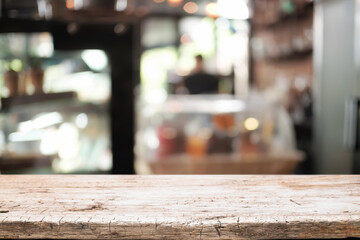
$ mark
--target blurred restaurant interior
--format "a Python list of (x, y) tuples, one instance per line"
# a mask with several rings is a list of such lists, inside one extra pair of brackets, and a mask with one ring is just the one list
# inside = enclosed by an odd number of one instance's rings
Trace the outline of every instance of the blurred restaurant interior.
[(49, 174), (53, 173), (94, 174), (347, 174), (360, 172), (360, 120), (358, 95), (360, 97), (360, 0), (86, 0), (0, 0), (0, 173), (5, 174)]

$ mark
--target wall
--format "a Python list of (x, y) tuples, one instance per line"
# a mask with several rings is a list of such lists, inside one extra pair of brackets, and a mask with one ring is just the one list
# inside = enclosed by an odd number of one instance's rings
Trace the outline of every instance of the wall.
[(344, 132), (345, 102), (347, 98), (356, 94), (356, 71), (354, 59), (354, 42), (355, 0), (326, 0), (315, 2), (314, 35), (314, 90), (315, 114), (314, 118), (315, 140), (314, 148), (316, 163), (316, 172), (330, 174), (345, 174), (351, 172), (352, 160), (352, 154), (344, 147)]

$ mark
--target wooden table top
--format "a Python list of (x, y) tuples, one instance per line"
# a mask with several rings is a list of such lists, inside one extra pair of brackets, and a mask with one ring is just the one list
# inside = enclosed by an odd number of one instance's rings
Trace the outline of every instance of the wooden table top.
[(133, 176), (107, 175), (85, 176), (76, 175), (18, 176), (2, 175), (0, 179), (0, 238), (57, 239), (268, 239), (293, 238), (297, 239), (314, 238), (335, 238), (360, 237), (360, 175), (311, 176), (229, 175), (206, 176), (202, 175), (192, 176)]

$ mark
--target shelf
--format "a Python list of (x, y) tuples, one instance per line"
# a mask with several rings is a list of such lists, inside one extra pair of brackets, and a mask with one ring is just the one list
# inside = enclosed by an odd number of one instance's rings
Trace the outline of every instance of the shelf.
[(290, 21), (297, 21), (304, 18), (313, 11), (314, 3), (312, 2), (307, 2), (301, 9), (297, 9), (295, 13), (291, 14), (283, 14), (279, 16), (278, 17), (276, 20), (270, 23), (264, 24), (254, 22), (254, 27), (257, 28), (272, 29), (282, 25), (285, 23), (287, 23)]
[(9, 171), (11, 171), (23, 169), (27, 169), (37, 167), (37, 168), (42, 167), (50, 167), (52, 163), (52, 159), (50, 156), (36, 155), (2, 155), (4, 156), (0, 156), (0, 171), (4, 172)]
[(64, 92), (60, 93), (40, 94), (31, 95), (19, 96), (18, 97), (6, 98), (1, 99), (1, 105), (3, 110), (6, 110), (16, 106), (29, 105), (27, 104), (41, 103), (49, 101), (56, 101), (61, 100), (76, 99), (76, 93), (74, 92)]
[(265, 58), (265, 61), (274, 62), (278, 62), (293, 61), (302, 60), (311, 56), (312, 56), (313, 50), (314, 49), (309, 49), (302, 51), (298, 52), (294, 52), (290, 54), (286, 55), (279, 56), (275, 57), (271, 57)]
[(109, 106), (108, 103), (96, 103), (82, 102), (77, 99), (76, 93), (72, 92), (66, 92), (62, 93), (58, 93), (46, 94), (27, 96), (23, 96), (16, 98), (12, 98), (2, 99), (2, 108), (0, 112), (4, 113), (8, 113), (24, 115), (28, 114), (33, 115), (49, 111), (60, 111), (69, 113), (73, 112), (90, 112), (103, 113), (107, 114), (109, 110)]

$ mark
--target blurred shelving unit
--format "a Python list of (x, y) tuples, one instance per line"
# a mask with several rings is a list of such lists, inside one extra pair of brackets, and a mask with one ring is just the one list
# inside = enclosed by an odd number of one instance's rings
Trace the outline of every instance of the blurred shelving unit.
[(253, 17), (251, 21), (252, 30), (251, 35), (251, 72), (253, 84), (261, 91), (272, 91), (278, 94), (279, 101), (282, 101), (292, 118), (296, 133), (297, 147), (305, 152), (307, 156), (306, 160), (299, 170), (302, 173), (312, 173), (311, 154), (312, 128), (312, 96), (313, 74), (313, 25), (314, 3), (310, 0), (256, 0), (252, 2), (253, 10)]

